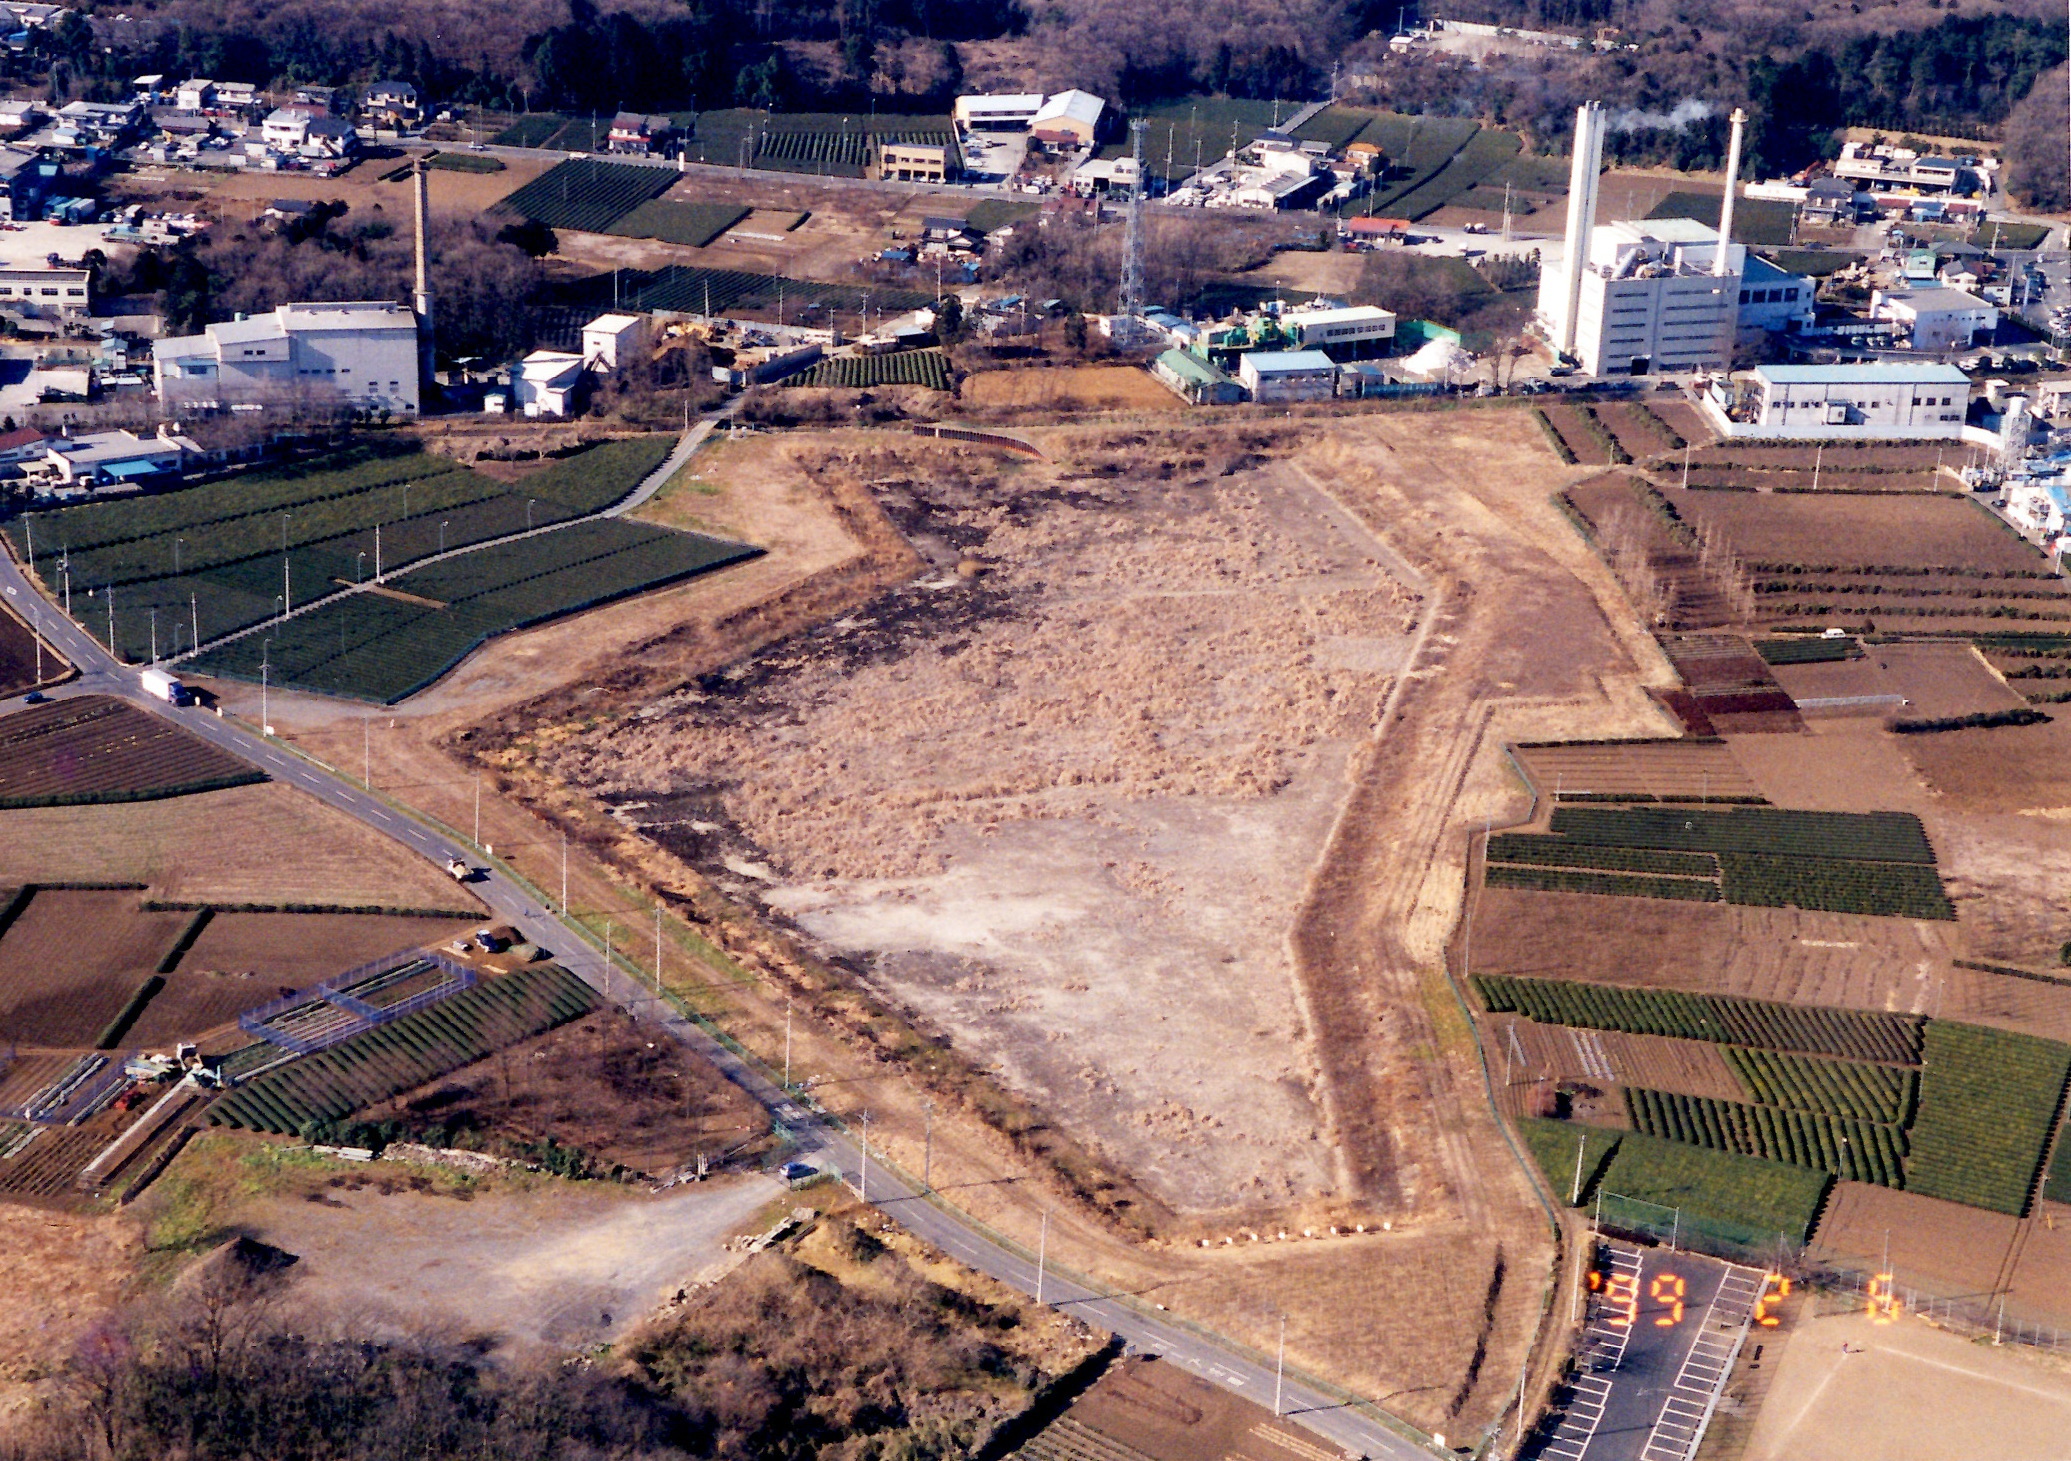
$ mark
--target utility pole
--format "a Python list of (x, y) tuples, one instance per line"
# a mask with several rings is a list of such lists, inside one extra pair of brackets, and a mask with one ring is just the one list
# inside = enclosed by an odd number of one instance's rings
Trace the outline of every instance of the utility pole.
[(566, 920), (569, 910), (568, 881), (567, 839), (565, 829), (561, 834), (561, 916)]
[(1045, 1303), (1045, 1290), (1048, 1214), (1047, 1209), (1042, 1213), (1039, 1241), (1038, 1266), (1035, 1300), (1039, 1305)]
[(655, 911), (656, 934), (655, 957), (655, 985), (658, 1010), (663, 1001), (663, 908), (658, 896)]
[(861, 1161), (858, 1196), (861, 1201), (867, 1204), (869, 1200), (867, 1191), (869, 1150), (868, 1145), (868, 1135), (870, 1120), (870, 1113), (866, 1107), (861, 1114), (860, 1120), (861, 1130)]
[(474, 775), (474, 843), (478, 849), (481, 845), (481, 775), (478, 767)]
[(1283, 1398), (1286, 1320), (1284, 1313), (1280, 1318), (1278, 1348), (1277, 1352), (1273, 1414), (1276, 1419), (1284, 1415)]
[(925, 1121), (923, 1191), (931, 1194), (933, 1190), (931, 1180), (932, 1146), (932, 1119), (934, 1112), (934, 1103), (931, 1098), (923, 1101)]
[(193, 647), (198, 653), (199, 645), (198, 620), (198, 594), (190, 594), (190, 610), (192, 618), (192, 627)]
[(363, 716), (363, 789), (371, 790), (371, 716)]
[(783, 1085), (787, 1093), (791, 1088), (792, 1015), (793, 1011), (792, 1001), (787, 997), (785, 1020), (783, 1071)]

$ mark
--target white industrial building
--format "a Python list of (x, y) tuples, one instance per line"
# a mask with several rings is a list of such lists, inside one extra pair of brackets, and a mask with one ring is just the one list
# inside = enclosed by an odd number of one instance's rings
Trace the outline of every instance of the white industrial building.
[(158, 340), (153, 347), (155, 391), (164, 408), (196, 407), (222, 409), (239, 405), (288, 401), (300, 395), (332, 393), (357, 408), (415, 415), (421, 404), (417, 314), (391, 301), (366, 302), (286, 304), (265, 315), (209, 325), (200, 335)]
[(613, 371), (638, 361), (649, 337), (649, 322), (645, 314), (609, 313), (590, 321), (582, 330), (582, 358), (588, 368), (595, 370)]
[(588, 385), (588, 376), (583, 355), (542, 349), (534, 351), (511, 368), (510, 382), (512, 407), (527, 417), (565, 416), (579, 410)]
[(1972, 348), (1981, 333), (1989, 337), (1997, 328), (2000, 316), (1997, 308), (1977, 296), (1951, 287), (1926, 287), (1875, 291), (1872, 297), (1870, 317), (1895, 323), (1907, 332), (1910, 348), (1921, 351), (1958, 350)]
[(1743, 341), (1756, 333), (1781, 334), (1811, 326), (1815, 322), (1817, 281), (1809, 276), (1792, 274), (1751, 252), (1744, 257), (1736, 327)]
[(83, 268), (0, 267), (0, 309), (35, 318), (61, 318), (85, 315), (91, 312), (91, 271)]
[(1280, 402), (1327, 400), (1334, 395), (1337, 371), (1335, 361), (1319, 350), (1294, 351), (1251, 351), (1242, 356), (1238, 365), (1238, 379), (1255, 402)]
[(1739, 434), (1796, 439), (1960, 439), (1969, 403), (1969, 379), (1955, 366), (1928, 362), (1885, 362), (1853, 365), (1764, 365), (1753, 371), (1751, 396), (1743, 412), (1748, 424)]
[(1291, 339), (1304, 350), (1321, 351), (1335, 360), (1350, 360), (1384, 353), (1394, 339), (1397, 318), (1392, 312), (1373, 306), (1294, 309), (1283, 311), (1278, 320)]

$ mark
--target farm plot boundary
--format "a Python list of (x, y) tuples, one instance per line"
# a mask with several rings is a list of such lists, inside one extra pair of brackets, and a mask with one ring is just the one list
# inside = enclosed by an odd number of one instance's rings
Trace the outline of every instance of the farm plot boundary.
[(1906, 1176), (1909, 1190), (2017, 1216), (2026, 1214), (2071, 1071), (2071, 1046), (2020, 1034), (1939, 1020), (1929, 1023), (1923, 1047), (1919, 1100)]

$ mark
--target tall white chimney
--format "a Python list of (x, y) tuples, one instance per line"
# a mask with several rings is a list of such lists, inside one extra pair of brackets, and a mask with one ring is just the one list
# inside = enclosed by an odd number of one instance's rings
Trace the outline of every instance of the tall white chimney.
[(1605, 124), (1602, 104), (1593, 100), (1578, 108), (1563, 257), (1564, 306), (1557, 345), (1562, 356), (1574, 356), (1583, 273), (1595, 221)]
[(1722, 202), (1719, 233), (1720, 241), (1715, 257), (1713, 274), (1723, 277), (1729, 272), (1728, 259), (1734, 216), (1746, 116), (1744, 110), (1737, 108), (1731, 114), (1725, 190)]
[(428, 248), (428, 168), (421, 159), (413, 170), (415, 266), (414, 311), (417, 316), (421, 390), (429, 392), (433, 384), (434, 361), (433, 344), (433, 302), (429, 277)]

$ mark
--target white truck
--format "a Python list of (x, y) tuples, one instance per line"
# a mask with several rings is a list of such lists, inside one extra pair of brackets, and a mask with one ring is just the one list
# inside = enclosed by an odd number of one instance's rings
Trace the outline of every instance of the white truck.
[(143, 689), (148, 693), (175, 706), (186, 706), (193, 702), (192, 694), (179, 679), (158, 668), (147, 668), (141, 672), (140, 681)]

